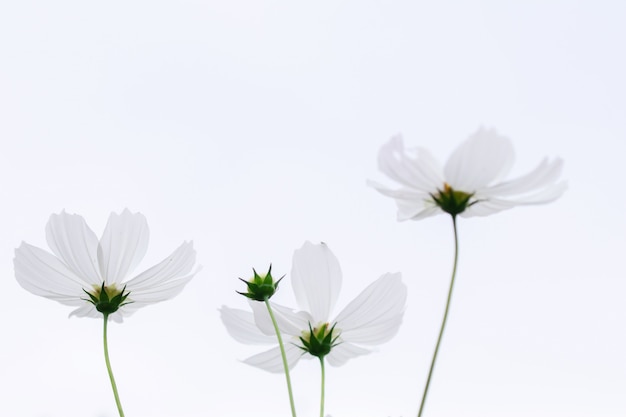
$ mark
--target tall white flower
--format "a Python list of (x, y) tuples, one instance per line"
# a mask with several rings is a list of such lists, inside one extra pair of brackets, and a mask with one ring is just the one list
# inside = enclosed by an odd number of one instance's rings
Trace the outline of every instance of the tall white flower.
[(567, 187), (565, 181), (558, 181), (563, 163), (560, 158), (550, 161), (546, 158), (531, 172), (517, 179), (500, 182), (508, 173), (514, 161), (514, 151), (511, 142), (506, 138), (497, 134), (493, 129), (486, 130), (481, 128), (454, 151), (443, 168), (425, 148), (405, 149), (401, 136), (394, 137), (380, 149), (378, 160), (379, 169), (387, 176), (401, 185), (400, 189), (392, 189), (371, 180), (367, 183), (383, 194), (395, 199), (398, 207), (398, 220), (418, 220), (437, 214), (446, 212), (454, 216), (458, 214), (465, 217), (488, 215), (520, 205), (527, 205), (548, 203), (560, 197)]
[[(317, 245), (306, 242), (301, 249), (294, 251), (291, 279), (293, 289), (300, 312), (271, 302), (281, 333), (289, 339), (285, 347), (289, 368), (293, 367), (301, 357), (309, 358), (316, 356), (325, 357), (332, 366), (342, 365), (351, 358), (369, 353), (371, 350), (363, 346), (374, 346), (390, 340), (396, 333), (401, 323), (406, 301), (406, 288), (399, 273), (385, 274), (371, 284), (333, 319), (329, 319), (341, 290), (342, 275), (338, 260), (324, 243)], [(220, 309), (222, 320), (231, 336), (242, 343), (257, 344), (276, 344), (276, 335), (268, 312), (262, 303), (250, 301), (253, 313), (224, 306)], [(273, 372), (283, 371), (279, 347), (275, 347), (245, 360), (248, 364)]]
[(139, 213), (132, 213), (126, 209), (119, 215), (112, 212), (100, 241), (81, 216), (64, 212), (51, 215), (46, 228), (47, 242), (54, 255), (24, 242), (15, 250), (14, 267), (18, 283), (31, 293), (55, 300), (66, 305), (77, 307), (70, 315), (99, 318), (106, 314), (113, 320), (121, 322), (123, 317), (130, 315), (140, 307), (169, 299), (177, 295), (196, 273), (191, 271), (195, 262), (196, 255), (192, 242), (185, 242), (164, 260), (131, 279), (126, 279), (144, 257), (148, 246), (149, 232), (145, 217)]

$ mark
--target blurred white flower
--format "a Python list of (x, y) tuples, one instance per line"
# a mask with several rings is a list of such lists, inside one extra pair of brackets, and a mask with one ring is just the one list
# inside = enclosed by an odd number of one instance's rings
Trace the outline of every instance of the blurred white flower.
[[(322, 354), (332, 366), (340, 366), (351, 358), (369, 353), (369, 349), (362, 347), (381, 344), (391, 339), (396, 333), (401, 323), (406, 301), (406, 287), (401, 281), (401, 273), (385, 274), (369, 286), (340, 312), (333, 320), (328, 320), (336, 303), (342, 283), (342, 273), (337, 259), (325, 244), (316, 245), (306, 242), (301, 249), (294, 251), (291, 279), (293, 289), (300, 311), (296, 312), (286, 307), (271, 302), (282, 335), (286, 338), (285, 349), (289, 368), (293, 367), (301, 357), (312, 358), (315, 353), (307, 349), (306, 342), (316, 335), (327, 336), (332, 342), (327, 353)], [(242, 343), (255, 344), (276, 344), (275, 331), (264, 303), (249, 301), (253, 313), (224, 306), (220, 309), (222, 321), (231, 336)], [(276, 347), (246, 359), (245, 363), (273, 372), (283, 372), (280, 350)]]
[[(46, 228), (47, 242), (54, 255), (24, 242), (15, 251), (14, 265), (17, 281), (25, 289), (34, 294), (55, 300), (63, 304), (78, 307), (70, 315), (103, 318), (102, 309), (110, 308), (110, 318), (118, 322), (141, 307), (169, 299), (178, 294), (197, 272), (191, 272), (196, 255), (192, 242), (185, 242), (163, 261), (129, 280), (125, 280), (143, 258), (148, 247), (149, 231), (145, 217), (139, 213), (132, 213), (126, 209), (119, 215), (112, 212), (100, 241), (81, 216), (64, 212), (51, 215)], [(100, 310), (96, 309), (95, 301), (101, 301)]]
[(402, 138), (398, 136), (394, 137), (379, 150), (378, 161), (379, 169), (387, 176), (401, 185), (400, 189), (391, 189), (372, 181), (367, 183), (383, 194), (395, 199), (398, 207), (398, 220), (418, 220), (437, 214), (445, 212), (466, 217), (488, 215), (520, 205), (544, 204), (553, 201), (562, 196), (568, 185), (563, 181), (558, 182), (563, 163), (560, 158), (550, 161), (546, 158), (531, 172), (517, 179), (500, 182), (508, 173), (514, 161), (514, 151), (510, 140), (497, 134), (493, 129), (486, 130), (481, 128), (454, 151), (443, 168), (425, 148), (405, 149)]

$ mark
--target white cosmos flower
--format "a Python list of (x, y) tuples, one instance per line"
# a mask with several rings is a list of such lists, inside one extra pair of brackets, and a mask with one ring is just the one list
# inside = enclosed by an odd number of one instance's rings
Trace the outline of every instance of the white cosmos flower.
[(109, 295), (119, 294), (122, 290), (129, 295), (117, 311), (110, 314), (111, 319), (120, 322), (124, 316), (128, 316), (141, 307), (169, 299), (178, 294), (197, 272), (191, 272), (196, 258), (193, 242), (185, 242), (163, 261), (127, 281), (129, 275), (143, 258), (148, 247), (149, 231), (145, 217), (139, 213), (132, 213), (126, 209), (120, 215), (111, 213), (100, 241), (81, 216), (64, 212), (51, 215), (46, 228), (47, 242), (54, 255), (24, 242), (15, 250), (14, 267), (18, 283), (31, 293), (54, 300), (66, 305), (77, 307), (70, 315), (100, 318), (104, 315), (97, 311), (88, 294), (98, 295), (103, 285)]
[[(425, 148), (405, 149), (401, 136), (394, 137), (379, 150), (378, 161), (379, 169), (387, 176), (401, 185), (400, 189), (392, 189), (372, 181), (367, 183), (383, 194), (395, 199), (398, 207), (398, 220), (418, 220), (446, 211), (451, 214), (459, 214), (465, 217), (488, 215), (520, 205), (527, 205), (548, 203), (560, 197), (568, 186), (564, 181), (558, 181), (563, 163), (560, 158), (550, 161), (546, 158), (531, 172), (517, 179), (500, 182), (508, 173), (514, 161), (514, 151), (510, 140), (497, 134), (495, 130), (481, 128), (454, 151), (443, 168)], [(460, 211), (453, 213), (442, 208), (452, 198), (457, 203), (465, 197), (469, 197), (465, 204), (457, 207)]]
[[(325, 356), (330, 364), (336, 366), (341, 365), (351, 358), (369, 353), (368, 347), (386, 342), (395, 335), (401, 323), (405, 306), (407, 291), (399, 273), (387, 273), (371, 284), (333, 319), (329, 319), (337, 300), (342, 284), (342, 273), (337, 259), (325, 244), (315, 245), (307, 241), (301, 249), (294, 251), (291, 279), (293, 289), (300, 312), (296, 312), (286, 307), (271, 302), (278, 325), (285, 340), (285, 348), (289, 368), (293, 367), (301, 357), (310, 358), (314, 357), (302, 350), (303, 344), (300, 338), (310, 334), (310, 328), (319, 329), (326, 325), (329, 331), (334, 325), (333, 338), (338, 337), (329, 354)], [(231, 336), (242, 343), (255, 344), (277, 344), (274, 328), (264, 303), (249, 301), (253, 313), (224, 306), (220, 309), (222, 321)], [(273, 372), (283, 372), (281, 356), (278, 346), (249, 358), (243, 362)]]

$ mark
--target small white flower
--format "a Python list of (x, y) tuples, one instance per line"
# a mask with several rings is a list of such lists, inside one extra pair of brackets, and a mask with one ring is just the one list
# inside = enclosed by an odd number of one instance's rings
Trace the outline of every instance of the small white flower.
[[(331, 365), (340, 366), (351, 358), (369, 353), (369, 349), (362, 347), (381, 344), (391, 339), (396, 333), (401, 323), (406, 301), (406, 288), (399, 273), (385, 274), (369, 286), (340, 312), (333, 320), (328, 320), (336, 303), (342, 283), (342, 273), (337, 259), (325, 244), (314, 245), (307, 241), (301, 249), (294, 251), (291, 279), (293, 289), (300, 311), (296, 312), (286, 307), (273, 303), (272, 307), (282, 334), (286, 340), (285, 347), (288, 364), (291, 369), (301, 357), (312, 358), (312, 354), (306, 354), (304, 342), (311, 336), (311, 328), (315, 333), (330, 334), (333, 341), (330, 351), (325, 357)], [(255, 344), (276, 344), (275, 331), (264, 303), (249, 301), (254, 313), (223, 306), (220, 311), (222, 320), (231, 336), (242, 343)], [(280, 350), (276, 347), (246, 359), (245, 363), (273, 372), (283, 372)]]
[(145, 217), (139, 213), (132, 213), (126, 209), (119, 215), (112, 212), (100, 241), (81, 216), (64, 212), (51, 215), (46, 228), (47, 242), (54, 255), (24, 242), (15, 250), (14, 267), (18, 283), (31, 293), (58, 301), (63, 304), (77, 307), (70, 315), (85, 317), (103, 318), (103, 313), (97, 310), (92, 300), (105, 297), (108, 301), (116, 297), (121, 302), (109, 316), (113, 320), (121, 322), (123, 317), (128, 316), (141, 307), (169, 299), (178, 294), (197, 272), (191, 272), (196, 255), (192, 242), (185, 242), (163, 261), (129, 280), (125, 280), (143, 258), (148, 247), (149, 231)]
[(395, 190), (369, 180), (368, 184), (383, 194), (395, 199), (398, 207), (398, 220), (418, 220), (437, 214), (445, 212), (466, 217), (488, 215), (520, 205), (544, 204), (553, 201), (562, 196), (568, 185), (563, 181), (558, 181), (564, 163), (558, 158), (552, 161), (545, 159), (531, 172), (519, 178), (503, 182), (499, 182), (509, 172), (514, 160), (513, 146), (507, 138), (499, 135), (492, 129), (486, 130), (481, 128), (454, 151), (443, 168), (426, 149), (405, 149), (402, 138), (398, 136), (394, 137), (380, 149), (378, 160), (379, 170), (402, 186)]

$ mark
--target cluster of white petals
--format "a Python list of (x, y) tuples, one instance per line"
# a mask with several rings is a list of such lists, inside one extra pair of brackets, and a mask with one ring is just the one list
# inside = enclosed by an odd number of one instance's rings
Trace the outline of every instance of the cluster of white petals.
[[(407, 293), (406, 286), (402, 283), (400, 273), (387, 273), (366, 288), (333, 319), (329, 320), (338, 298), (342, 282), (342, 273), (337, 259), (325, 243), (315, 245), (307, 241), (301, 249), (294, 251), (291, 281), (299, 311), (271, 303), (280, 331), (285, 339), (285, 347), (288, 364), (291, 369), (302, 358), (313, 358), (302, 349), (300, 337), (311, 329), (328, 322), (329, 328), (334, 325), (338, 335), (337, 343), (326, 357), (330, 365), (340, 366), (350, 359), (371, 352), (367, 347), (384, 343), (395, 335), (401, 323), (405, 307)], [(222, 320), (230, 335), (240, 342), (250, 344), (277, 344), (275, 331), (264, 303), (249, 301), (252, 312), (225, 307), (220, 308)], [(283, 372), (279, 346), (248, 358), (244, 362), (271, 372)]]
[(472, 195), (466, 208), (460, 215), (466, 217), (488, 215), (520, 205), (527, 205), (548, 203), (560, 197), (567, 188), (565, 181), (559, 181), (563, 163), (560, 158), (550, 161), (546, 158), (531, 172), (517, 179), (500, 182), (509, 172), (514, 160), (514, 151), (510, 140), (497, 134), (495, 130), (481, 128), (453, 152), (444, 167), (424, 148), (406, 149), (400, 136), (394, 137), (380, 149), (378, 160), (379, 169), (390, 178), (402, 186), (398, 189), (392, 189), (371, 180), (367, 183), (383, 194), (395, 199), (398, 209), (398, 220), (418, 220), (443, 212), (433, 197), (449, 186), (452, 190)]
[(64, 212), (51, 216), (46, 228), (47, 242), (54, 255), (24, 242), (15, 251), (14, 265), (17, 280), (22, 287), (34, 294), (55, 300), (66, 305), (77, 307), (70, 315), (103, 318), (102, 313), (98, 312), (86, 293), (96, 291), (103, 285), (121, 290), (125, 286), (125, 292), (129, 294), (126, 304), (110, 315), (111, 319), (120, 322), (124, 316), (128, 316), (141, 307), (169, 299), (178, 294), (197, 272), (192, 272), (196, 256), (192, 242), (185, 242), (161, 262), (131, 279), (126, 279), (143, 258), (147, 250), (149, 234), (146, 218), (140, 213), (132, 213), (126, 209), (120, 214), (111, 213), (102, 236), (99, 240), (81, 216)]

